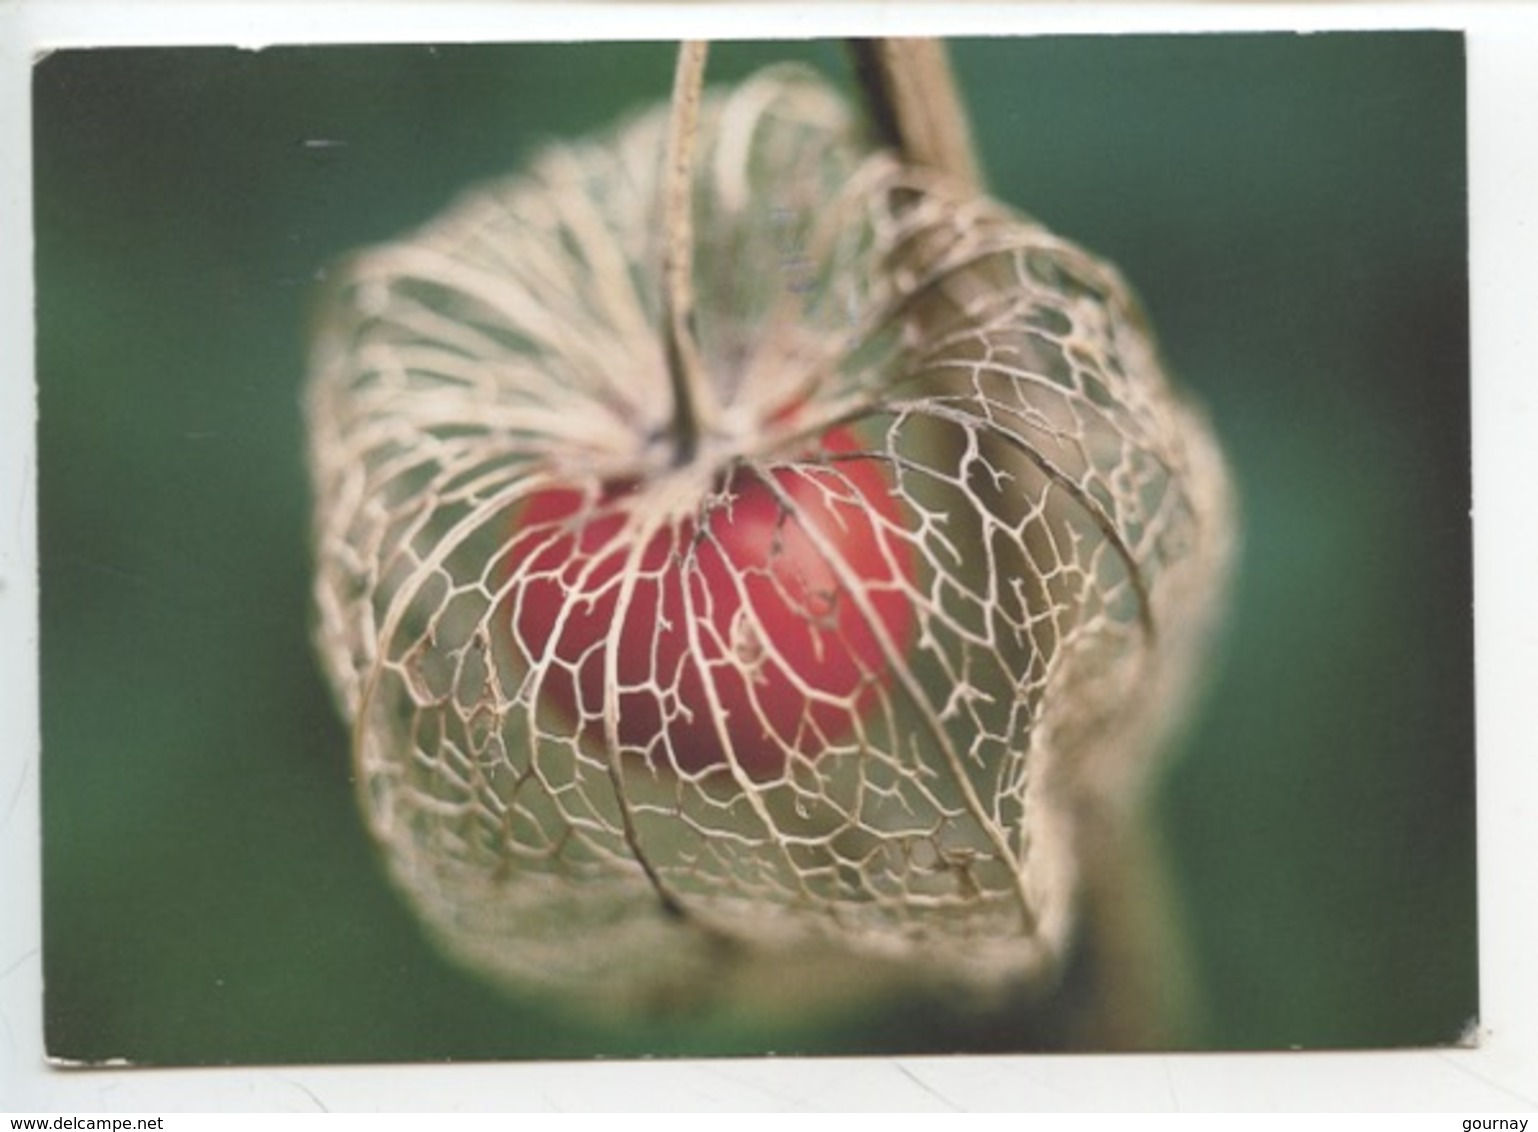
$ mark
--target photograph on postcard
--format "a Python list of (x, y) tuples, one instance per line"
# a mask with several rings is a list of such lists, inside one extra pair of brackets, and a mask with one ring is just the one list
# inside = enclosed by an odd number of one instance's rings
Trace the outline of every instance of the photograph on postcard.
[(1457, 32), (1381, 31), (916, 40), (69, 49), (38, 59), (33, 76), (38, 350), (45, 1016), (51, 1059), (167, 1065), (726, 1055), (1417, 1048), (1457, 1045), (1477, 1022), (1465, 62)]

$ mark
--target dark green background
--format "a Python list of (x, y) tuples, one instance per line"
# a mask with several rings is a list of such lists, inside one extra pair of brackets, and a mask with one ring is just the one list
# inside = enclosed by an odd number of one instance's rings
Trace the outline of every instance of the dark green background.
[[(167, 1063), (1017, 1048), (1025, 1031), (1005, 1016), (974, 1022), (922, 1001), (793, 1032), (698, 1020), (618, 1033), (497, 996), (436, 958), (374, 864), (348, 785), (344, 737), (308, 648), (308, 496), (298, 404), (308, 303), (318, 268), (339, 253), (415, 226), (473, 180), (516, 167), (537, 141), (593, 128), (670, 85), (667, 45), (63, 51), (39, 63), (35, 85), (39, 358), (46, 1020), (53, 1055)], [(966, 41), (954, 49), (996, 192), (1121, 265), (1146, 298), (1174, 367), (1209, 405), (1237, 469), (1245, 506), (1245, 551), (1234, 616), (1207, 710), (1160, 798), (1205, 1009), (1199, 1042), (1229, 1049), (1448, 1043), (1476, 1011), (1464, 76), (1460, 36), (1397, 34)], [(711, 77), (727, 78), (779, 57), (805, 57), (847, 82), (836, 46), (719, 45)]]

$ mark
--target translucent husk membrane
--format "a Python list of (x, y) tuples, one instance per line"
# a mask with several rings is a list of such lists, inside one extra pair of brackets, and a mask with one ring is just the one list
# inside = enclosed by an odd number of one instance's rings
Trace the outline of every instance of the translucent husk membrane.
[[(1049, 979), (1071, 940), (1089, 824), (1130, 805), (1183, 705), (1219, 603), (1233, 526), (1225, 469), (1204, 420), (1170, 385), (1136, 304), (1115, 270), (1004, 207), (867, 148), (855, 113), (810, 73), (779, 67), (705, 101), (694, 190), (696, 335), (720, 409), (715, 430), (685, 467), (672, 464), (669, 379), (660, 330), (662, 109), (594, 139), (546, 149), (523, 175), (479, 188), (412, 236), (357, 256), (335, 275), (318, 324), (308, 405), (316, 502), (318, 637), (325, 666), (349, 723), (361, 804), (393, 877), (445, 950), (496, 981), (622, 1011), (746, 992), (758, 983), (822, 996), (894, 977), (980, 989)], [(785, 591), (779, 538), (750, 566), (723, 553), (716, 533), (750, 484), (774, 498), (779, 531), (808, 530), (831, 594)], [(775, 650), (784, 633), (747, 593), (768, 578), (781, 604), (817, 623), (817, 649), (848, 648), (841, 685), (806, 684)], [(604, 671), (596, 693), (577, 693), (579, 660), (520, 628), (536, 602), (549, 624), (609, 621), (581, 660)], [(755, 714), (773, 757), (744, 767), (726, 726), (627, 726), (625, 717), (673, 720), (713, 708)], [(859, 507), (882, 560), (852, 561), (827, 515)], [(788, 683), (806, 710), (799, 734), (765, 727)], [(570, 555), (584, 529), (604, 531), (604, 568)], [(575, 492), (559, 515), (533, 501), (561, 484)], [(703, 730), (717, 735), (715, 751), (674, 751)], [(875, 475), (892, 500), (874, 507), (862, 491)], [(816, 443), (834, 425), (849, 431), (837, 452)], [(713, 603), (734, 604), (727, 641)]]

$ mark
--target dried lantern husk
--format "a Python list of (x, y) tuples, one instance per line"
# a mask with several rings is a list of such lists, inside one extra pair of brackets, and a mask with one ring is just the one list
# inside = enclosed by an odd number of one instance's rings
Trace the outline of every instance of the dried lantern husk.
[[(758, 778), (725, 761), (701, 773), (615, 747), (614, 732), (580, 725), (543, 695), (558, 659), (528, 653), (508, 627), (507, 597), (525, 566), (506, 564), (519, 509), (549, 482), (569, 483), (590, 502), (663, 527), (684, 522), (646, 489), (608, 500), (604, 484), (659, 481), (672, 404), (661, 325), (663, 108), (590, 140), (547, 148), (522, 175), (476, 189), (412, 236), (356, 256), (333, 276), (317, 328), (308, 405), (316, 505), (318, 640), (326, 669), (350, 725), (361, 805), (395, 881), (446, 951), (497, 982), (620, 1012), (791, 987), (820, 998), (887, 980), (919, 979), (982, 990), (1051, 979), (1073, 936), (1089, 824), (1134, 803), (1171, 726), (1180, 720), (1220, 607), (1234, 524), (1225, 466), (1202, 415), (1171, 386), (1137, 304), (1114, 269), (996, 202), (869, 146), (857, 115), (810, 71), (779, 66), (704, 102), (693, 188), (699, 352), (722, 409), (720, 434), (693, 458), (698, 489), (683, 512), (701, 530), (741, 476), (829, 464), (806, 440), (834, 425), (848, 427), (900, 499), (902, 522), (876, 519), (914, 565), (898, 579), (915, 627), (868, 675), (849, 732), (786, 754), (784, 774)], [(690, 576), (700, 561), (682, 539), (664, 568)], [(658, 711), (676, 710), (658, 673)]]

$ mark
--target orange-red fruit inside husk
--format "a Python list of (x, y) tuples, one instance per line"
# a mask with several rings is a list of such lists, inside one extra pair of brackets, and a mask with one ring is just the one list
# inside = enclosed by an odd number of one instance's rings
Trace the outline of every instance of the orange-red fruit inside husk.
[(535, 493), (518, 511), (504, 563), (510, 583), (503, 620), (532, 664), (545, 666), (534, 693), (579, 726), (587, 742), (605, 743), (604, 711), (610, 650), (616, 647), (616, 736), (621, 748), (640, 751), (653, 765), (690, 773), (734, 766), (755, 781), (778, 779), (792, 758), (815, 759), (829, 747), (849, 741), (892, 679), (888, 648), (903, 655), (914, 617), (908, 590), (914, 571), (912, 547), (898, 535), (902, 514), (880, 459), (862, 455), (848, 430), (834, 430), (821, 439), (826, 463), (786, 464), (763, 473), (743, 465), (731, 472), (706, 511), (662, 527), (641, 548), (633, 592), (621, 609), (621, 576), (636, 550), (623, 535), (630, 483), (612, 484), (592, 508), (576, 488), (555, 487)]

